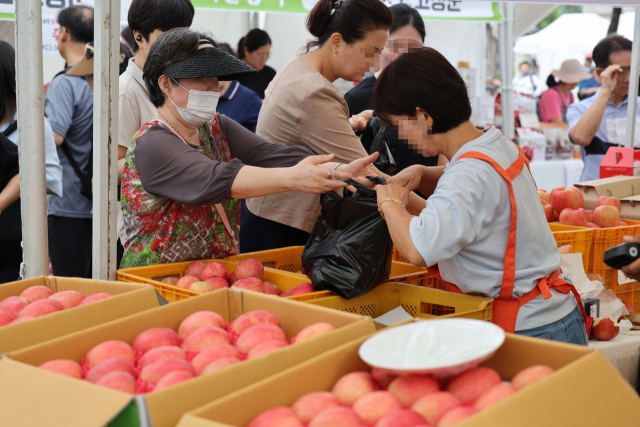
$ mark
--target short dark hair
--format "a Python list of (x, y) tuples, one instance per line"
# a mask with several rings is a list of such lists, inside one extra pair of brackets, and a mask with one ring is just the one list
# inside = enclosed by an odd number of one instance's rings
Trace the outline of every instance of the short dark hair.
[(199, 45), (199, 40), (205, 39), (211, 42), (214, 47), (218, 47), (217, 43), (210, 35), (190, 30), (191, 29), (179, 27), (166, 32), (159, 37), (153, 44), (150, 50), (143, 69), (143, 78), (151, 101), (157, 109), (165, 103), (165, 96), (158, 84), (158, 80), (163, 74), (165, 68), (170, 64), (189, 58), (197, 53)]
[(131, 30), (140, 32), (144, 39), (148, 40), (151, 33), (157, 29), (165, 32), (175, 28), (186, 27), (190, 27), (192, 23), (195, 11), (193, 6), (190, 0), (133, 0), (130, 7), (128, 15), (128, 23)]
[(122, 42), (120, 42), (120, 54), (122, 61), (119, 66), (119, 75), (123, 74), (126, 70), (128, 66), (129, 60), (129, 59), (133, 57), (133, 55), (131, 51), (131, 48), (126, 43)]
[(4, 41), (0, 40), (0, 122), (6, 119), (12, 120), (17, 109), (16, 86), (15, 59), (15, 50), (10, 44)]
[(390, 29), (390, 34), (399, 29), (408, 25), (412, 26), (420, 34), (423, 44), (426, 36), (426, 33), (424, 21), (418, 10), (406, 3), (399, 3), (389, 7), (393, 15), (393, 24)]
[(236, 56), (235, 52), (234, 52), (232, 47), (228, 43), (224, 42), (220, 43), (219, 43), (218, 47), (222, 50), (228, 53), (233, 56)]
[(60, 28), (66, 28), (70, 35), (72, 41), (76, 43), (82, 43), (84, 44), (93, 42), (94, 38), (94, 9), (88, 6), (82, 5), (75, 5), (63, 9), (58, 15), (58, 20)]
[(121, 36), (126, 42), (129, 47), (134, 54), (138, 51), (138, 46), (134, 39), (133, 34), (131, 28), (127, 25), (121, 32)]
[(610, 55), (616, 52), (625, 50), (632, 51), (632, 41), (622, 36), (614, 34), (603, 39), (597, 44), (593, 50), (592, 57), (597, 67), (602, 68), (607, 68), (610, 64)]
[(433, 118), (433, 133), (443, 133), (455, 128), (469, 120), (471, 115), (471, 108), (466, 85), (459, 73), (447, 60), (444, 56), (434, 49), (426, 47), (401, 56), (385, 68), (377, 80), (375, 84), (372, 96), (372, 106), (377, 116), (386, 123), (390, 123), (389, 115), (397, 115), (415, 117), (418, 106)]
[(272, 42), (267, 32), (259, 29), (252, 29), (247, 35), (239, 40), (237, 50), (239, 59), (244, 59), (245, 57), (244, 48), (246, 47), (250, 53), (268, 44), (271, 46)]
[[(319, 0), (307, 17), (306, 24), (308, 31), (317, 39), (308, 43), (306, 47), (307, 53), (311, 48), (323, 46), (333, 33), (339, 33), (347, 44), (353, 44), (365, 38), (369, 32), (380, 29), (388, 29), (392, 27), (394, 19), (392, 12), (386, 5), (379, 0), (342, 0), (335, 2), (331, 0)], [(334, 3), (337, 5), (334, 10)]]

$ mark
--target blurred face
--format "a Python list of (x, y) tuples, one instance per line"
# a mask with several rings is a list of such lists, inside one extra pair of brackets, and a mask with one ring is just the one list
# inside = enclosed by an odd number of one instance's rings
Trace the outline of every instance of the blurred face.
[(261, 71), (264, 67), (266, 63), (270, 56), (270, 44), (265, 45), (250, 53), (247, 48), (244, 48), (245, 52), (245, 62), (249, 65), (256, 69), (257, 71)]
[(390, 34), (388, 40), (383, 49), (380, 55), (380, 68), (382, 69), (397, 59), (402, 53), (408, 53), (411, 49), (422, 48), (422, 39), (418, 31), (411, 25), (407, 25), (400, 28)]
[[(166, 96), (170, 98), (177, 107), (186, 108), (188, 102), (189, 90), (219, 92), (219, 83), (216, 77), (197, 79), (184, 79), (180, 80), (178, 85), (167, 76), (161, 76), (159, 80), (159, 84)], [(163, 105), (170, 106), (169, 108), (175, 108), (171, 102), (168, 101)]]
[(520, 66), (519, 70), (521, 74), (526, 75), (530, 74), (531, 69), (529, 65), (525, 63)]
[(390, 116), (391, 124), (398, 130), (400, 138), (403, 143), (407, 144), (414, 151), (426, 157), (436, 156), (443, 153), (433, 139), (432, 130), (433, 119), (422, 110), (418, 106), (417, 112), (415, 116)]
[(362, 81), (366, 73), (376, 71), (379, 67), (379, 60), (380, 54), (383, 49), (388, 37), (388, 31), (380, 29), (371, 32), (363, 39), (353, 44), (348, 44), (343, 41), (341, 36), (337, 33), (332, 36), (331, 42), (333, 51), (337, 52), (334, 72), (336, 72), (336, 77), (342, 78), (348, 81)]

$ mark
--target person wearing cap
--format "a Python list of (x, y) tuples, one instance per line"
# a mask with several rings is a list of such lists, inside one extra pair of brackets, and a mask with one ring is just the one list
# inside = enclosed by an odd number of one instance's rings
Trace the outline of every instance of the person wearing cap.
[(543, 93), (540, 99), (540, 110), (541, 120), (546, 123), (555, 123), (562, 124), (567, 123), (566, 116), (568, 106), (574, 103), (574, 97), (571, 91), (584, 79), (589, 78), (590, 74), (584, 72), (579, 62), (574, 59), (563, 61), (560, 70), (553, 70), (546, 82), (549, 89)]
[[(95, 52), (93, 42), (86, 44), (85, 56), (66, 72), (65, 74), (69, 76), (82, 77), (84, 78), (92, 91), (93, 91), (94, 56)], [(132, 52), (126, 43), (120, 41), (120, 46), (119, 73), (121, 74), (126, 70), (123, 67), (132, 56)]]
[[(585, 164), (580, 180), (582, 182), (593, 180), (600, 178), (600, 165), (609, 148), (625, 145), (627, 114), (628, 107), (630, 102), (635, 102), (637, 106), (636, 115), (636, 121), (640, 114), (639, 98), (636, 93), (629, 96), (629, 92), (632, 51), (632, 41), (618, 35), (611, 35), (600, 41), (593, 50), (592, 57), (595, 63), (594, 76), (601, 84), (600, 89), (592, 96), (570, 106), (567, 111), (567, 120), (569, 127), (569, 137), (573, 143), (581, 146), (582, 158)], [(633, 145), (640, 148), (640, 133), (636, 132)]]
[(126, 153), (122, 185), (121, 202), (125, 228), (125, 252), (121, 268), (208, 258), (221, 258), (239, 253), (236, 237), (240, 222), (240, 199), (290, 191), (301, 191), (318, 194), (344, 187), (347, 183), (336, 180), (368, 175), (367, 167), (378, 157), (373, 155), (346, 165), (330, 163), (333, 155), (314, 156), (308, 148), (269, 143), (225, 116), (215, 113), (219, 95), (219, 81), (236, 80), (255, 72), (253, 68), (218, 48), (215, 41), (207, 35), (179, 27), (160, 35), (151, 48), (145, 64), (143, 77), (152, 102), (158, 109), (158, 115), (136, 133)]

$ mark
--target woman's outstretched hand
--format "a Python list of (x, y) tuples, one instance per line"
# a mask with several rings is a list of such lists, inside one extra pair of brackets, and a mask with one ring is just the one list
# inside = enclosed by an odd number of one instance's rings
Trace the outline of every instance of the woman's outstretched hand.
[(419, 165), (414, 165), (403, 170), (389, 179), (388, 182), (389, 185), (396, 185), (401, 186), (405, 188), (409, 191), (415, 191), (419, 186), (421, 182), (422, 178), (422, 172), (423, 166)]
[(290, 178), (291, 189), (297, 191), (301, 191), (312, 194), (321, 194), (348, 186), (345, 182), (339, 180), (344, 179), (348, 179), (352, 177), (351, 173), (343, 171), (333, 170), (322, 165), (331, 161), (334, 157), (333, 153), (328, 155), (319, 155), (307, 157), (291, 168), (292, 173)]
[(354, 161), (348, 164), (344, 170), (346, 172), (351, 174), (354, 179), (360, 177), (376, 175), (373, 171), (368, 168), (371, 164), (372, 165), (377, 159), (380, 153), (376, 152), (368, 156)]

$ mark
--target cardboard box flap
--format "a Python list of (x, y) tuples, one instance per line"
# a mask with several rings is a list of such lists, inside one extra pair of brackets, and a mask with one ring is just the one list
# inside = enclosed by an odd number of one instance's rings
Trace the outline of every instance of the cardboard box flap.
[(456, 425), (458, 427), (509, 426), (536, 426), (555, 427), (578, 426), (609, 426), (638, 425), (640, 418), (640, 398), (600, 351), (596, 350), (567, 367), (561, 369), (540, 383), (535, 384), (520, 391), (516, 394)]
[(621, 205), (620, 215), (621, 219), (640, 220), (640, 195), (636, 195), (620, 199)]
[[(126, 317), (139, 312), (158, 307), (159, 302), (154, 288), (132, 284), (134, 287), (112, 295), (113, 297), (82, 306), (54, 313), (24, 322), (5, 326), (0, 329), (0, 354), (6, 353), (54, 339), (121, 318)], [(73, 286), (78, 290), (84, 290), (83, 286)], [(57, 280), (59, 288), (61, 281)], [(115, 287), (109, 289), (116, 291)], [(2, 285), (2, 287), (11, 285)]]
[(132, 400), (131, 396), (102, 387), (30, 366), (13, 361), (4, 357), (0, 362), (0, 414), (2, 414), (2, 425), (14, 427), (32, 427), (37, 426), (60, 427), (78, 426), (89, 427), (100, 427), (105, 425)]
[(599, 196), (604, 196), (622, 198), (629, 197), (640, 193), (640, 177), (624, 176), (617, 176), (615, 177), (607, 178), (579, 183), (574, 185), (583, 193), (585, 204), (585, 209), (591, 210), (595, 209), (595, 204)]
[(234, 427), (227, 424), (224, 424), (212, 421), (193, 415), (189, 414), (184, 414), (177, 426), (175, 427)]

